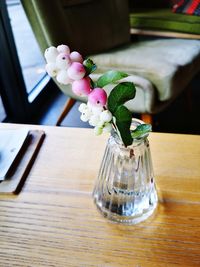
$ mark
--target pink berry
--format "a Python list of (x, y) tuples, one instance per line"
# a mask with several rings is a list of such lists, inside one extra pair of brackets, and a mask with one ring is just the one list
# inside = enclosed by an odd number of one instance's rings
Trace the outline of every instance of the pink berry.
[(79, 80), (83, 78), (84, 77), (86, 72), (84, 67), (83, 64), (82, 64), (78, 62), (73, 62), (69, 68), (68, 67), (67, 73), (68, 71), (68, 75), (71, 79), (75, 80)]
[(87, 77), (79, 80), (74, 81), (72, 84), (72, 91), (77, 95), (81, 96), (85, 96), (89, 95), (89, 94), (91, 90), (90, 85), (90, 79)]
[(70, 53), (70, 58), (72, 62), (76, 62), (83, 63), (83, 58), (81, 54), (78, 52), (74, 51)]
[(94, 106), (105, 106), (107, 101), (107, 95), (104, 89), (100, 88), (96, 88), (89, 94), (88, 99), (89, 103)]

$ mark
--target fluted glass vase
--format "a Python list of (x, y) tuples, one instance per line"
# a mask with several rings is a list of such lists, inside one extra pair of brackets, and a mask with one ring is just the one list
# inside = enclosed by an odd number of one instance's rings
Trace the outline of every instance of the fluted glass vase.
[[(116, 222), (128, 224), (136, 224), (148, 218), (154, 211), (157, 205), (157, 194), (155, 184), (150, 149), (149, 142), (146, 135), (134, 140), (131, 146), (125, 147), (120, 140), (116, 132), (113, 131), (108, 141), (94, 189), (93, 194), (94, 202), (103, 215), (109, 219)], [(142, 121), (136, 120), (132, 120), (132, 127), (136, 127)]]

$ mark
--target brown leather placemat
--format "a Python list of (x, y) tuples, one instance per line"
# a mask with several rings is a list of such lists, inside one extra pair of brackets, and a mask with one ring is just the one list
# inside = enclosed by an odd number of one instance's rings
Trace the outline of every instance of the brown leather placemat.
[(16, 159), (15, 160), (14, 164), (8, 174), (6, 179), (0, 183), (0, 194), (9, 194), (7, 193), (17, 194), (20, 192), (29, 172), (33, 164), (35, 159), (44, 139), (45, 135), (44, 131), (32, 130), (31, 130), (25, 143), (21, 149)]

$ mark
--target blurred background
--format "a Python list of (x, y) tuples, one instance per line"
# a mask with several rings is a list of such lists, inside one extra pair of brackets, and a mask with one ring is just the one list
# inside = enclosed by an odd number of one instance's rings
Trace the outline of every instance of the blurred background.
[[(1, 45), (0, 94), (0, 118), (1, 122), (8, 122), (25, 123), (49, 125), (55, 125), (57, 119), (68, 97), (62, 92), (46, 73), (44, 68), (45, 64), (44, 58), (26, 15), (24, 9), (20, 0), (0, 0), (1, 7), (0, 40)], [(200, 75), (195, 75), (194, 79), (191, 81), (189, 94), (185, 91), (179, 95), (175, 101), (163, 111), (154, 115), (154, 119), (153, 130), (161, 132), (181, 133), (192, 134), (200, 134)], [(89, 127), (87, 123), (82, 122), (78, 110), (79, 102), (78, 100), (62, 122), (60, 126), (73, 127)], [(130, 40), (134, 42), (135, 38), (143, 40), (148, 40), (155, 39), (158, 37), (147, 35), (136, 36), (133, 34)], [(130, 13), (133, 7), (130, 5)], [(136, 113), (135, 117), (140, 117)], [(144, 7), (146, 1), (143, 1)], [(159, 0), (157, 4), (159, 7)]]

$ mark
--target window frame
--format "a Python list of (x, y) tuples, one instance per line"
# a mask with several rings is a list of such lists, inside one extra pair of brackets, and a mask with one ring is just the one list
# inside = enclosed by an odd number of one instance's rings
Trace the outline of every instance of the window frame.
[(6, 0), (0, 0), (0, 48), (1, 46), (0, 55), (0, 93), (4, 106), (7, 116), (6, 121), (18, 122), (23, 123), (29, 123), (33, 121), (34, 115), (35, 117), (41, 108), (42, 110), (42, 105), (47, 101), (48, 97), (57, 87), (47, 74), (42, 78), (38, 84), (37, 83), (29, 95), (27, 92), (18, 56), (11, 25), (6, 4)]

